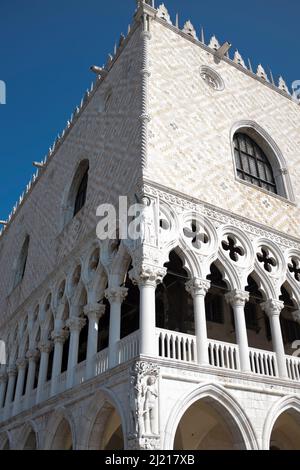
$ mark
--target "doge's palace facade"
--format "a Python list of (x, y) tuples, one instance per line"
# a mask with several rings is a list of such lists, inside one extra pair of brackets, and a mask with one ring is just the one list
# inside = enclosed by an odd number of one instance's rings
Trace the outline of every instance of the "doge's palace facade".
[[(0, 236), (0, 338), (6, 343), (7, 359), (0, 369), (0, 449), (174, 449), (178, 450), (233, 449), (300, 449), (300, 360), (297, 353), (300, 343), (300, 164), (300, 107), (281, 77), (277, 86), (260, 64), (255, 73), (238, 52), (230, 59), (230, 44), (220, 44), (214, 36), (207, 45), (189, 20), (181, 30), (172, 20), (165, 5), (155, 6), (153, 1), (139, 1), (127, 37), (121, 36), (117, 49), (103, 68), (94, 67), (97, 77), (50, 150), (7, 221)], [(95, 209), (105, 203), (120, 209), (126, 195), (128, 207), (138, 202), (142, 205), (141, 236), (136, 240), (121, 235), (121, 221), (114, 237), (101, 241), (95, 231), (100, 218)]]

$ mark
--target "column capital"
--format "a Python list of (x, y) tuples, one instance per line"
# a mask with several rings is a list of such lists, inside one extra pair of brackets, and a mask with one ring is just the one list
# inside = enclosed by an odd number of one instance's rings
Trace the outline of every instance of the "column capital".
[(235, 289), (225, 295), (226, 301), (233, 307), (244, 307), (246, 302), (250, 301), (249, 300), (250, 293), (246, 291)]
[(26, 357), (22, 357), (18, 358), (16, 362), (16, 367), (17, 365), (18, 370), (23, 369), (25, 369), (27, 365), (28, 361), (27, 361)]
[(17, 367), (13, 365), (10, 365), (7, 370), (7, 373), (8, 377), (16, 377), (17, 373)]
[(142, 265), (139, 269), (134, 269), (128, 274), (133, 282), (140, 286), (150, 286), (156, 288), (160, 284), (167, 273), (167, 269), (163, 267), (148, 265)]
[(55, 330), (51, 333), (51, 337), (55, 344), (56, 343), (61, 343), (63, 344), (67, 339), (69, 335), (69, 331), (62, 329), (58, 329), (60, 330)]
[(195, 277), (186, 283), (186, 290), (193, 298), (197, 296), (205, 296), (210, 288), (211, 284), (210, 280), (198, 278)]
[(101, 304), (96, 303), (94, 304), (87, 304), (84, 308), (84, 315), (88, 317), (89, 319), (94, 318), (98, 321), (100, 320), (105, 313), (106, 307), (105, 305), (101, 303)]
[(41, 353), (50, 353), (53, 347), (53, 342), (51, 341), (45, 341), (43, 342), (39, 342), (38, 344), (38, 348)]
[(66, 325), (69, 329), (71, 333), (72, 332), (75, 331), (80, 332), (86, 323), (86, 319), (85, 319), (81, 317), (72, 317), (67, 320)]
[(109, 300), (110, 304), (111, 302), (115, 302), (122, 303), (125, 299), (126, 298), (128, 293), (128, 289), (123, 287), (113, 287), (105, 290), (105, 297)]
[(265, 302), (260, 304), (261, 307), (264, 311), (269, 317), (276, 316), (280, 316), (280, 314), (284, 306), (284, 302), (279, 300), (270, 299)]
[(30, 360), (28, 361), (31, 362), (37, 362), (40, 356), (40, 351), (37, 349), (31, 349), (33, 350), (28, 350), (26, 354), (26, 359)]

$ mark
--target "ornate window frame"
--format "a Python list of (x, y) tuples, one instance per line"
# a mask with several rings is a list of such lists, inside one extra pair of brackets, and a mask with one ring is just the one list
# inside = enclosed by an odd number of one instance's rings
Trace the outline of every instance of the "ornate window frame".
[[(235, 178), (238, 182), (246, 185), (263, 192), (273, 197), (282, 199), (291, 203), (295, 204), (295, 198), (288, 168), (286, 161), (279, 147), (269, 134), (258, 124), (254, 121), (246, 120), (242, 120), (237, 122), (232, 126), (230, 134), (230, 142), (232, 154), (232, 158), (234, 167)], [(244, 133), (254, 140), (266, 155), (272, 167), (277, 190), (277, 194), (276, 194), (252, 184), (238, 177), (234, 151), (234, 135), (238, 132)]]

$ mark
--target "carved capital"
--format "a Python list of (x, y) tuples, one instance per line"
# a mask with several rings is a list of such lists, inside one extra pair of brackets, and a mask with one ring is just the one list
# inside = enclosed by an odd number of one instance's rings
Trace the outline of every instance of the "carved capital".
[(115, 288), (108, 288), (105, 292), (105, 296), (109, 301), (111, 303), (115, 302), (120, 303), (122, 303), (125, 299), (126, 298), (128, 293), (128, 289), (126, 288), (121, 287), (117, 287)]
[(16, 367), (17, 365), (18, 370), (21, 370), (26, 368), (28, 362), (26, 358), (25, 357), (21, 357), (19, 358), (18, 358), (16, 362)]
[(80, 332), (86, 323), (86, 319), (85, 319), (81, 317), (72, 317), (67, 320), (66, 325), (69, 329), (71, 333), (74, 332)]
[(26, 357), (29, 361), (30, 362), (37, 362), (40, 356), (40, 351), (38, 349), (35, 349), (27, 351), (26, 356)]
[(57, 343), (61, 343), (63, 344), (65, 342), (69, 335), (69, 331), (62, 329), (58, 330), (54, 330), (51, 334), (51, 337), (55, 344)]
[(236, 307), (244, 307), (245, 303), (249, 301), (249, 296), (250, 296), (249, 292), (236, 289), (234, 289), (234, 290), (225, 295), (226, 300), (233, 308)]
[(155, 266), (151, 266), (143, 265), (139, 270), (133, 269), (129, 274), (132, 281), (140, 286), (151, 286), (155, 288), (159, 284), (160, 284), (167, 273), (167, 269)]
[(16, 377), (17, 373), (17, 368), (14, 366), (9, 366), (7, 370), (7, 374), (9, 378), (12, 377)]
[(106, 306), (104, 304), (100, 304), (96, 303), (98, 304), (89, 304), (84, 307), (84, 315), (88, 317), (89, 321), (94, 320), (98, 322), (102, 318), (105, 313)]
[(211, 285), (211, 282), (205, 279), (198, 278), (194, 278), (186, 283), (186, 289), (187, 291), (193, 298), (197, 296), (205, 296), (209, 289)]
[(50, 354), (51, 351), (53, 347), (53, 343), (50, 341), (47, 341), (43, 342), (39, 342), (38, 347), (41, 353), (45, 353)]
[(277, 316), (279, 317), (282, 310), (284, 306), (284, 302), (282, 301), (271, 299), (270, 299), (265, 302), (261, 304), (260, 303), (261, 307), (269, 317)]

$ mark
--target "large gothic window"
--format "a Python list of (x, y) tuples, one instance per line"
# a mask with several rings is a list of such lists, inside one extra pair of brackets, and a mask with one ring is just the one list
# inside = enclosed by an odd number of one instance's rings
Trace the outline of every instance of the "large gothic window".
[(22, 281), (25, 274), (26, 267), (28, 255), (30, 238), (27, 235), (23, 244), (19, 258), (17, 264), (15, 275), (14, 283), (14, 287), (15, 287)]
[(238, 177), (243, 180), (252, 183), (252, 184), (276, 194), (278, 194), (278, 191), (274, 176), (273, 169), (265, 153), (255, 141), (245, 133), (239, 132), (234, 135), (234, 150), (237, 173)]
[(74, 209), (74, 216), (80, 211), (85, 204), (86, 200), (88, 181), (88, 169), (89, 171), (88, 167), (82, 177), (76, 196), (75, 200)]

